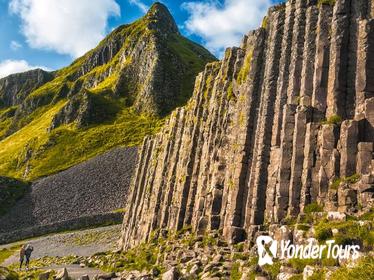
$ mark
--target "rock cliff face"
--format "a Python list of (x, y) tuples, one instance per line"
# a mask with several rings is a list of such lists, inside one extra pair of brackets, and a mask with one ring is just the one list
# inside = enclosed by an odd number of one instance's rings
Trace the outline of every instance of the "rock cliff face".
[(197, 78), (193, 95), (187, 106), (174, 111), (163, 131), (155, 137), (147, 137), (142, 146), (124, 221), (122, 243), (125, 249), (147, 240), (160, 229), (177, 230), (190, 226), (197, 234), (220, 228), (229, 242), (238, 242), (251, 237), (265, 224), (283, 224), (289, 219), (302, 216), (305, 206), (314, 203), (323, 206), (326, 211), (337, 211), (353, 213), (373, 207), (374, 162), (373, 158), (374, 126), (374, 0), (351, 0), (321, 1), (290, 0), (285, 4), (271, 8), (261, 28), (246, 34), (240, 48), (228, 48), (222, 61), (209, 64)]
[(6, 106), (9, 107), (19, 105), (32, 91), (53, 79), (53, 74), (47, 72), (40, 69), (36, 69), (27, 72), (16, 74), (11, 75), (0, 80), (0, 107)]

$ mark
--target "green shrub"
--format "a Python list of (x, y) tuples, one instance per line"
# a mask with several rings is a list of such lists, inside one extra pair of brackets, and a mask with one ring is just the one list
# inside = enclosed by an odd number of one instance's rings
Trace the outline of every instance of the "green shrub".
[(202, 242), (203, 246), (213, 246), (217, 245), (217, 239), (212, 236), (208, 234), (206, 234), (203, 236), (203, 240)]
[(244, 60), (243, 66), (242, 67), (238, 75), (237, 80), (238, 84), (243, 84), (247, 79), (248, 75), (250, 71), (252, 58), (253, 54), (253, 50), (252, 50), (248, 52)]
[(285, 225), (289, 225), (291, 226), (296, 224), (297, 223), (297, 219), (295, 217), (287, 216), (283, 221), (283, 222)]
[(335, 179), (334, 179), (330, 186), (331, 189), (336, 190), (337, 190), (339, 186), (343, 180), (341, 178), (337, 178)]
[(318, 212), (322, 212), (323, 211), (323, 207), (316, 202), (314, 202), (312, 203), (307, 205), (304, 209), (304, 213), (309, 214)]
[(348, 177), (342, 178), (338, 178), (334, 179), (332, 183), (330, 184), (330, 188), (334, 190), (337, 190), (341, 183), (355, 184), (356, 183), (360, 180), (360, 175), (358, 174), (354, 174)]
[(337, 229), (338, 233), (334, 237), (335, 242), (341, 245), (358, 244), (362, 245), (364, 250), (365, 249), (371, 250), (374, 245), (374, 232), (372, 229), (373, 224), (369, 223), (362, 225), (355, 221), (328, 221), (324, 220), (315, 226), (316, 238), (320, 241), (325, 241), (333, 237), (332, 229)]
[(304, 231), (308, 231), (310, 228), (310, 226), (305, 224), (297, 224), (296, 227), (296, 229)]
[(227, 92), (227, 100), (230, 101), (232, 100), (234, 96), (233, 91), (233, 86), (232, 82), (231, 82), (228, 87)]
[(333, 234), (332, 233), (331, 227), (323, 223), (318, 225), (315, 228), (315, 232), (316, 238), (320, 241), (325, 241), (330, 238), (331, 238)]
[(330, 116), (327, 120), (322, 121), (321, 124), (338, 125), (342, 122), (342, 118), (338, 115), (334, 115)]
[(374, 208), (372, 208), (369, 210), (370, 211), (364, 214), (359, 217), (360, 220), (373, 221), (374, 221)]
[(261, 27), (265, 29), (267, 28), (268, 24), (268, 18), (269, 17), (265, 16), (262, 21)]
[(235, 262), (232, 266), (231, 270), (230, 279), (231, 280), (240, 280), (242, 276), (242, 273), (240, 271), (240, 264), (237, 262)]
[(354, 174), (350, 176), (345, 178), (345, 182), (350, 183), (348, 184), (353, 184), (357, 183), (360, 179), (360, 175), (358, 174)]
[(243, 242), (233, 245), (236, 251), (241, 252), (245, 251), (244, 250), (244, 242)]
[(336, 0), (318, 0), (318, 6), (325, 5), (323, 4), (327, 5), (334, 6), (336, 2)]
[(352, 280), (350, 279), (361, 280), (374, 279), (374, 258), (372, 257), (367, 257), (360, 260), (357, 266), (353, 267), (342, 267), (340, 268), (331, 275), (330, 279), (333, 280)]
[(293, 258), (288, 261), (288, 262), (298, 273), (302, 273), (304, 269), (307, 265), (316, 265), (317, 261), (318, 260), (312, 259), (305, 259)]
[(280, 273), (280, 271), (281, 263), (278, 261), (276, 261), (272, 264), (274, 265), (267, 265), (263, 266), (262, 270), (271, 278), (269, 279), (276, 279), (278, 274)]

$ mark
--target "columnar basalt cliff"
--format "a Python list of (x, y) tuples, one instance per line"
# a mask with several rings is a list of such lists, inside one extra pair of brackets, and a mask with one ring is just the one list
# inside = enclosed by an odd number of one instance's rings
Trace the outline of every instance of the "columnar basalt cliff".
[(227, 240), (235, 243), (252, 237), (265, 224), (283, 224), (287, 219), (301, 217), (305, 206), (314, 203), (323, 206), (325, 210), (355, 213), (373, 207), (374, 165), (373, 150), (374, 130), (374, 0), (338, 0), (334, 1), (290, 0), (288, 2), (270, 9), (262, 27), (245, 36), (240, 47), (228, 49), (222, 61), (208, 64), (203, 72), (197, 77), (193, 96), (186, 107), (176, 109), (158, 136), (146, 138), (141, 149), (137, 168), (124, 220), (122, 242), (125, 249), (147, 240), (160, 229), (176, 230), (191, 226), (196, 233), (220, 229)]

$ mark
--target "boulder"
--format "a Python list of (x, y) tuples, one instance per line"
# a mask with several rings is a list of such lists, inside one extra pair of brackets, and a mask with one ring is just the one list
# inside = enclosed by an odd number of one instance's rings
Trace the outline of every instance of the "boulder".
[(98, 279), (105, 280), (109, 280), (116, 277), (116, 275), (113, 271), (112, 273), (110, 273), (98, 275)]
[(0, 280), (17, 279), (18, 279), (18, 275), (14, 272), (9, 270), (9, 269), (0, 266)]
[(157, 267), (153, 267), (151, 271), (151, 274), (155, 277), (159, 276), (160, 275), (160, 271)]
[(69, 277), (68, 272), (66, 268), (63, 269), (57, 272), (55, 279), (58, 280), (69, 280)]
[(212, 261), (215, 263), (221, 262), (223, 260), (223, 256), (219, 254), (218, 254), (214, 256)]
[(199, 274), (197, 273), (201, 272), (201, 266), (197, 264), (194, 264), (191, 269), (190, 272), (190, 274)]
[(296, 275), (291, 273), (286, 272), (282, 272), (278, 274), (276, 279), (279, 280), (286, 280), (290, 279), (294, 276)]
[(47, 270), (47, 271), (40, 273), (38, 277), (39, 280), (48, 280), (52, 273), (52, 270)]
[(328, 220), (331, 221), (345, 221), (346, 219), (346, 214), (344, 213), (339, 212), (335, 211), (330, 211), (332, 212), (328, 212), (327, 217)]
[(179, 272), (177, 268), (174, 267), (169, 270), (170, 271), (165, 272), (162, 276), (162, 280), (178, 280), (179, 274)]
[(303, 280), (306, 280), (314, 274), (315, 270), (315, 268), (309, 265), (305, 266), (305, 267), (303, 271)]

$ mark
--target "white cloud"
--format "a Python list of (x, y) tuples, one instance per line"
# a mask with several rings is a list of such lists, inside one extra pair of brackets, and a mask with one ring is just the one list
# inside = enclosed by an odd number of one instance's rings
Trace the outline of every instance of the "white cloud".
[(17, 15), (21, 18), (22, 22), (21, 30), (26, 38), (27, 42), (32, 48), (53, 50), (61, 54), (68, 54), (74, 57), (78, 57), (97, 45), (97, 44), (105, 35), (107, 27), (107, 21), (110, 16), (116, 16), (120, 15), (120, 6), (113, 0), (15, 0), (11, 0), (9, 6), (10, 12)]
[(190, 14), (185, 24), (187, 31), (195, 34), (201, 37), (205, 42), (206, 47), (217, 54), (222, 53), (223, 49), (227, 47), (239, 44), (243, 35), (250, 30), (257, 28), (260, 24), (268, 9), (272, 4), (272, 0), (225, 0), (223, 4), (216, 0), (210, 0), (212, 1), (188, 2), (183, 3), (182, 6)]
[(40, 66), (34, 66), (30, 65), (27, 61), (23, 60), (7, 60), (0, 62), (0, 78), (2, 78), (15, 73), (23, 72), (34, 69), (38, 68), (46, 70), (50, 70), (46, 67)]
[(17, 51), (18, 49), (22, 48), (22, 45), (16, 41), (11, 41), (10, 46), (10, 47), (13, 51)]
[(148, 6), (139, 0), (129, 0), (130, 3), (136, 6), (141, 10), (144, 12), (147, 12), (149, 8)]

